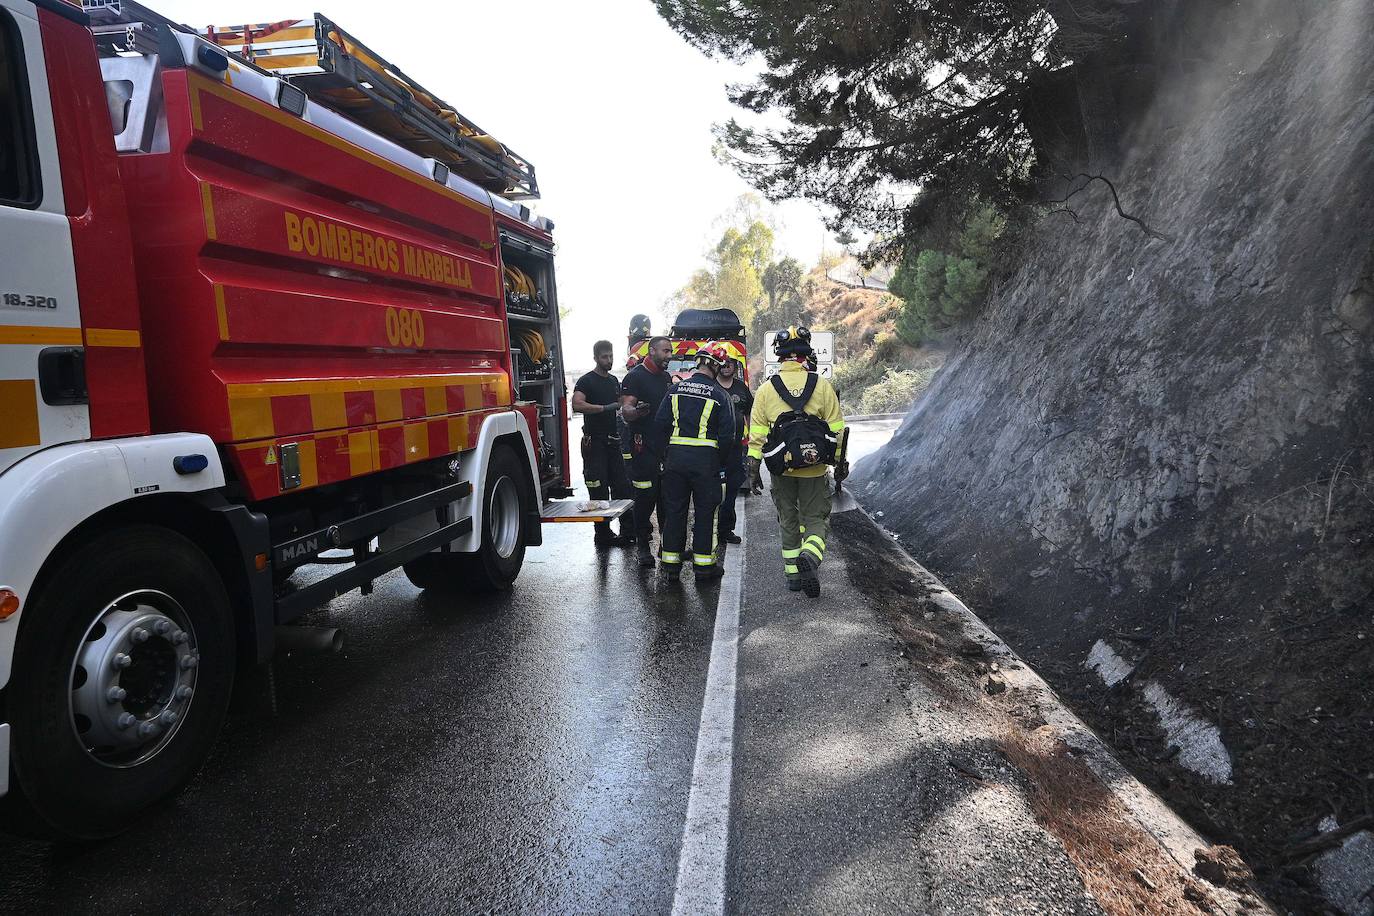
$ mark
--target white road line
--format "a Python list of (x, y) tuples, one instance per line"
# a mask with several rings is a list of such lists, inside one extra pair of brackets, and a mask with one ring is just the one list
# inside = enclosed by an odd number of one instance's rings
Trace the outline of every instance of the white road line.
[[(743, 544), (727, 552), (727, 560), (737, 557), (737, 562), (728, 562), (720, 587), (713, 640), (695, 754), (691, 786), (672, 909), (673, 916), (705, 916), (724, 913), (736, 694), (737, 655), (745, 548)], [(747, 538), (745, 512), (741, 506), (738, 534)]]

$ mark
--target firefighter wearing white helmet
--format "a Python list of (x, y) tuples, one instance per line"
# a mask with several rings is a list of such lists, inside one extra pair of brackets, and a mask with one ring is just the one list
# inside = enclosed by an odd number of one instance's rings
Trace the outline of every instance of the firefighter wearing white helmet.
[(751, 417), (748, 466), (753, 492), (762, 492), (760, 464), (767, 463), (771, 477), (771, 492), (779, 519), (783, 563), (789, 589), (817, 598), (820, 593), (819, 569), (825, 555), (831, 506), (827, 467), (835, 462), (837, 438), (845, 425), (836, 394), (829, 381), (808, 370), (808, 362), (814, 355), (807, 327), (792, 326), (776, 335), (772, 345), (781, 369), (757, 391)]

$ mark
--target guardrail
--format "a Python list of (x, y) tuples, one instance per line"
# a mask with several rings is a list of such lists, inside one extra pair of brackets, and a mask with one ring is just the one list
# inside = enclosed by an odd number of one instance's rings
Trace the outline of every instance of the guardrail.
[(851, 416), (845, 416), (846, 423), (866, 421), (899, 419), (905, 419), (906, 413), (881, 413), (874, 414)]

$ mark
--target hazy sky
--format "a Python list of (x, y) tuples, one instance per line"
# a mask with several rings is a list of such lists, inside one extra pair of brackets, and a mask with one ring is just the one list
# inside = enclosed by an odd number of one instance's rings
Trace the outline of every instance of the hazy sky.
[[(723, 87), (748, 75), (732, 66), (710, 61), (675, 36), (647, 0), (509, 0), (439, 4), (414, 0), (309, 0), (143, 0), (166, 16), (198, 27), (303, 18), (318, 9), (534, 164), (543, 195), (535, 210), (555, 220), (560, 298), (573, 311), (564, 324), (564, 341), (572, 366), (590, 365), (590, 343), (603, 336), (614, 341), (619, 360), (629, 317), (638, 311), (656, 315), (662, 302), (702, 263), (703, 252), (715, 241), (711, 223), (749, 187), (711, 154), (711, 124), (733, 114)], [(820, 254), (824, 234), (818, 213), (808, 204), (793, 201), (779, 208), (781, 249), (809, 264)]]

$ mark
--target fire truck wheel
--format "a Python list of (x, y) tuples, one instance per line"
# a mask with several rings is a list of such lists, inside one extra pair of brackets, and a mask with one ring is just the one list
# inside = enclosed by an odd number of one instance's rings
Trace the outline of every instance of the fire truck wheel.
[(525, 526), (531, 499), (527, 475), (514, 451), (507, 445), (495, 445), (489, 460), (482, 495), (485, 500), (480, 549), (472, 554), (448, 554), (432, 553), (404, 565), (406, 576), (417, 588), (482, 593), (504, 590), (513, 584), (523, 565), (526, 535)]
[(205, 759), (226, 715), (234, 678), (235, 634), (227, 595), (214, 565), (191, 541), (171, 531), (153, 526), (139, 526), (108, 533), (78, 548), (55, 568), (23, 613), (7, 701), (12, 731), (12, 784), (2, 806), (6, 828), (61, 839), (88, 840), (112, 836), (128, 828), (145, 808), (182, 790)]
[(515, 581), (523, 565), (526, 537), (525, 526), (530, 508), (531, 496), (527, 475), (513, 449), (503, 444), (494, 446), (488, 465), (483, 493), (485, 501), (481, 546), (476, 554), (456, 555), (464, 570), (462, 579), (465, 587), (478, 592), (490, 592), (508, 589)]

